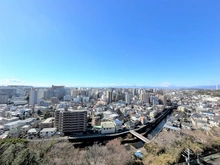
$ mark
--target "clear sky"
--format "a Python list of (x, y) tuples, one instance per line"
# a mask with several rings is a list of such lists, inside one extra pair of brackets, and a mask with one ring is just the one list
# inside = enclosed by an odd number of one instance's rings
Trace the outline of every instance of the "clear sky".
[(220, 0), (214, 0), (131, 0), (39, 0), (0, 0), (0, 85), (13, 84), (22, 84), (40, 86), (60, 85), (73, 86), (89, 86), (140, 85), (160, 86), (173, 85), (181, 86), (208, 85), (220, 83)]

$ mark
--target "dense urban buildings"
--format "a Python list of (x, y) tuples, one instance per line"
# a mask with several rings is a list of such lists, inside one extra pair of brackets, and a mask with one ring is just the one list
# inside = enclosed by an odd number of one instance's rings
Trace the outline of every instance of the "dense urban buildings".
[[(132, 87), (133, 88), (98, 88), (76, 87), (72, 88), (63, 86), (41, 87), (31, 87), (17, 86), (15, 87), (0, 87), (0, 139), (11, 138), (23, 138), (29, 141), (39, 141), (42, 139), (52, 140), (57, 139), (74, 139), (81, 142), (91, 138), (95, 139), (100, 138), (103, 140), (114, 137), (120, 137), (126, 141), (138, 139), (146, 144), (153, 142), (147, 136), (143, 136), (148, 129), (154, 130), (154, 123), (160, 124), (160, 119), (167, 119), (159, 132), (154, 137), (158, 142), (162, 143), (164, 138), (166, 143), (179, 138), (177, 137), (187, 137), (196, 131), (202, 131), (207, 134), (220, 126), (220, 92), (217, 88), (212, 90), (181, 89), (152, 89)], [(184, 135), (179, 136), (182, 132), (189, 133)], [(163, 139), (158, 137), (166, 135)], [(169, 116), (170, 112), (174, 115)]]
[[(220, 120), (219, 115), (220, 101), (219, 97), (220, 95), (218, 90), (211, 90), (206, 92), (202, 90), (176, 90), (164, 89), (128, 88), (71, 88), (63, 86), (53, 86), (48, 88), (16, 86), (17, 87), (0, 87), (0, 129), (7, 130), (7, 136), (17, 136), (24, 130), (29, 131), (28, 137), (37, 137), (38, 132), (43, 137), (58, 135), (70, 135), (103, 134), (112, 134), (120, 132), (132, 130), (153, 121), (164, 112), (164, 109), (171, 107), (176, 107), (178, 111), (188, 114), (187, 123), (177, 118), (171, 118), (167, 125), (178, 127), (185, 129), (200, 129), (209, 130), (213, 127), (219, 126)], [(50, 130), (50, 134), (45, 134), (46, 130)], [(27, 118), (31, 120), (26, 122)]]

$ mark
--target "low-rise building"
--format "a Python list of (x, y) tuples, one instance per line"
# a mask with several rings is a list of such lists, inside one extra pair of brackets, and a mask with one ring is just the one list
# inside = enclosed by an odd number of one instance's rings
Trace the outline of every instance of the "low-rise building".
[(153, 110), (154, 111), (151, 111), (149, 115), (151, 118), (155, 118), (156, 114), (157, 116), (157, 111)]
[(27, 131), (31, 128), (30, 127), (29, 125), (24, 125), (21, 129), (21, 130), (26, 132)]
[(20, 120), (12, 122), (5, 124), (4, 125), (4, 130), (10, 130), (11, 128), (21, 126)]
[(116, 130), (115, 125), (112, 121), (108, 121), (104, 122), (101, 122), (101, 134), (106, 134), (115, 133)]
[(122, 122), (120, 120), (116, 119), (113, 121), (115, 125), (116, 131), (117, 132), (121, 130), (122, 130)]
[(20, 123), (23, 125), (29, 125), (35, 121), (37, 119), (33, 118), (28, 118), (24, 120), (20, 120)]
[(43, 137), (50, 137), (54, 135), (56, 133), (57, 129), (55, 128), (45, 128), (40, 131), (40, 136)]
[(48, 118), (40, 124), (40, 128), (49, 128), (53, 127), (54, 119), (54, 117), (49, 117), (51, 118)]
[(72, 100), (72, 96), (70, 95), (65, 95), (63, 100), (66, 101), (71, 101)]
[(58, 97), (52, 97), (51, 99), (51, 103), (54, 104), (60, 103), (59, 102), (59, 101)]
[(130, 130), (135, 128), (136, 126), (136, 124), (135, 123), (131, 121), (127, 121), (125, 124), (126, 129)]
[(34, 128), (31, 129), (27, 131), (29, 132), (27, 132), (29, 136), (36, 136), (38, 134), (39, 130), (40, 129)]

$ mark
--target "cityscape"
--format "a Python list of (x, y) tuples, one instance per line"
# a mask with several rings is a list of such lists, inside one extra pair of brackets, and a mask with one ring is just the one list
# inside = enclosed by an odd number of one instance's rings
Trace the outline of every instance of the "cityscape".
[[(66, 140), (70, 143), (78, 144), (79, 146), (90, 145), (96, 142), (102, 142), (120, 138), (121, 143), (126, 147), (131, 146), (127, 151), (133, 158), (136, 162), (143, 160), (143, 154), (146, 153), (145, 146), (157, 141), (169, 143), (178, 137), (180, 133), (187, 137), (192, 136), (198, 131), (206, 133), (217, 129), (219, 132), (220, 120), (220, 92), (217, 84), (215, 90), (193, 89), (161, 89), (134, 88), (95, 88), (55, 86), (47, 87), (38, 87), (28, 86), (10, 85), (0, 87), (0, 131), (0, 140), (18, 138), (32, 142), (62, 140)], [(193, 161), (198, 161), (198, 158), (194, 158), (193, 154), (198, 154), (193, 152), (191, 156)], [(169, 137), (172, 133), (174, 137)]]
[(77, 0), (0, 0), (0, 165), (208, 165), (220, 165), (220, 157), (220, 46), (220, 0), (186, 0), (182, 1), (174, 0), (138, 0)]

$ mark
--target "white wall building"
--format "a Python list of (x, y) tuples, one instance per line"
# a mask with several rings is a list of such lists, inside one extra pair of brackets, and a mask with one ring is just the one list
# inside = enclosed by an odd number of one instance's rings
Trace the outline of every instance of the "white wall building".
[(29, 99), (29, 103), (30, 105), (34, 105), (38, 103), (37, 102), (38, 93), (35, 89), (31, 89)]
[(127, 93), (125, 96), (125, 102), (128, 104), (130, 104), (130, 100), (131, 100), (130, 94)]
[(57, 129), (58, 128), (45, 128), (40, 131), (40, 136), (43, 137), (50, 137), (54, 135), (56, 133)]
[(114, 123), (110, 121), (105, 121), (107, 122), (101, 122), (101, 134), (108, 134), (115, 133), (116, 130), (115, 125)]
[(5, 124), (4, 125), (4, 130), (9, 130), (13, 128), (19, 127), (20, 126), (21, 127), (25, 125), (26, 124), (22, 125), (24, 123), (20, 123), (20, 120), (17, 121), (12, 122)]
[(122, 129), (122, 122), (120, 120), (116, 119), (113, 121), (115, 125), (116, 131), (117, 132)]

